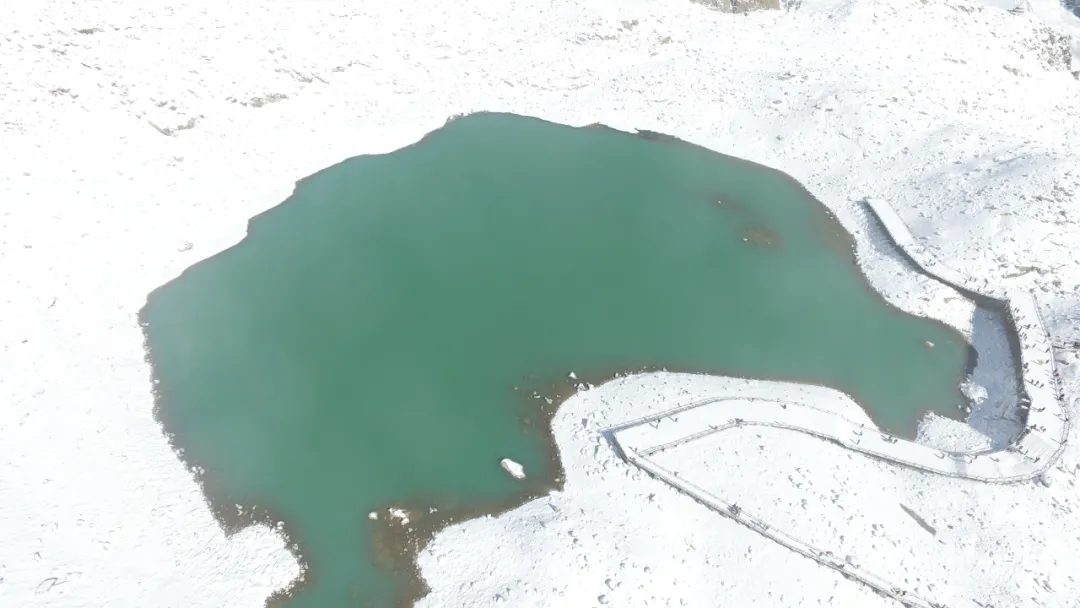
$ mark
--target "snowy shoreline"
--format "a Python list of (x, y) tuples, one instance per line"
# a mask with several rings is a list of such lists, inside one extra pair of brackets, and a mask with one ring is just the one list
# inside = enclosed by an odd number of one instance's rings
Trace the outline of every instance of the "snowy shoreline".
[[(1002, 443), (1019, 429), (1005, 412), (1015, 391), (1002, 319), (975, 309), (938, 283), (917, 276), (876, 235), (853, 201), (889, 199), (930, 252), (960, 271), (1011, 290), (1037, 290), (1055, 342), (1078, 340), (1080, 140), (1080, 88), (1035, 14), (1014, 15), (957, 0), (806, 0), (798, 11), (726, 16), (683, 1), (395, 3), (253, 2), (238, 5), (182, 0), (165, 7), (115, 0), (83, 6), (57, 2), (11, 3), (3, 8), (0, 180), (1, 391), (9, 405), (0, 411), (4, 543), (0, 547), (0, 604), (18, 606), (258, 606), (297, 577), (298, 565), (272, 526), (252, 526), (227, 537), (152, 415), (153, 398), (136, 315), (151, 290), (243, 237), (248, 218), (285, 200), (297, 180), (355, 154), (388, 152), (414, 142), (455, 114), (477, 110), (506, 111), (572, 125), (599, 123), (660, 132), (787, 172), (825, 203), (856, 238), (860, 264), (872, 285), (903, 310), (944, 321), (965, 333), (981, 355), (970, 390), (981, 401), (966, 425), (932, 418), (920, 426), (919, 442), (939, 448), (977, 450)], [(737, 392), (736, 380), (658, 373), (604, 384), (564, 403), (553, 425), (568, 477), (565, 490), (496, 517), (466, 521), (440, 532), (419, 559), (431, 591), (423, 606), (711, 605), (820, 606), (896, 606), (712, 512), (613, 457), (597, 439), (599, 429), (705, 395)], [(731, 431), (721, 444), (702, 440), (714, 458), (670, 450), (660, 464), (711, 484), (714, 478), (750, 512), (763, 512), (817, 546), (830, 542), (871, 570), (957, 608), (987, 604), (1070, 608), (1080, 589), (1063, 557), (1080, 553), (1075, 531), (1077, 450), (1073, 439), (1043, 485), (986, 487), (889, 468), (812, 440), (763, 429)], [(827, 391), (803, 386), (798, 394), (860, 423), (870, 422), (854, 403)], [(1057, 358), (1071, 416), (1080, 390), (1080, 359), (1070, 350)], [(938, 532), (931, 536), (897, 505), (919, 512)]]
[(866, 585), (878, 593), (914, 608), (941, 608), (945, 605), (909, 592), (904, 586), (863, 569), (850, 557), (842, 559), (830, 549), (814, 546), (750, 513), (655, 463), (652, 455), (730, 429), (756, 425), (803, 433), (828, 441), (873, 458), (930, 473), (990, 483), (1014, 483), (1039, 477), (1057, 463), (1066, 446), (1069, 420), (1060, 398), (1050, 338), (1039, 316), (1034, 295), (995, 292), (950, 269), (921, 249), (893, 209), (881, 201), (870, 201), (869, 206), (899, 248), (927, 274), (959, 290), (970, 292), (982, 298), (997, 300), (1009, 308), (1009, 330), (1019, 343), (1025, 391), (1016, 406), (1028, 410), (1027, 426), (1019, 438), (998, 449), (971, 451), (938, 450), (852, 421), (814, 404), (783, 400), (781, 396), (716, 396), (602, 431), (626, 460), (722, 515), (732, 519), (791, 550)]

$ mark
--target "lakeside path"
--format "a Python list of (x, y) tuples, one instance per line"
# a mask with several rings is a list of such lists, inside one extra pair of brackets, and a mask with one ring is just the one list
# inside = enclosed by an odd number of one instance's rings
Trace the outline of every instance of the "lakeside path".
[(1023, 379), (1017, 407), (1026, 412), (1026, 426), (1010, 444), (998, 450), (966, 451), (945, 451), (900, 438), (807, 403), (758, 397), (720, 396), (700, 400), (612, 427), (605, 432), (627, 461), (715, 511), (820, 564), (871, 587), (880, 594), (915, 608), (937, 608), (945, 606), (914, 594), (848, 560), (838, 557), (827, 547), (819, 547), (775, 526), (654, 462), (653, 455), (727, 430), (751, 426), (765, 426), (808, 434), (881, 461), (946, 476), (990, 483), (1014, 483), (1038, 479), (1059, 459), (1065, 447), (1070, 423), (1064, 407), (1056, 372), (1051, 341), (1033, 292), (999, 290), (945, 266), (917, 241), (892, 207), (881, 201), (867, 201), (867, 207), (903, 253), (918, 269), (981, 303), (1005, 309), (1007, 326)]

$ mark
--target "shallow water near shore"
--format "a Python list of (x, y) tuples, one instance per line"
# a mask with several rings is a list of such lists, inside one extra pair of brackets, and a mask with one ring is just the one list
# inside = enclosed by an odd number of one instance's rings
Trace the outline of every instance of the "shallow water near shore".
[[(568, 371), (584, 377), (646, 367), (815, 383), (851, 394), (881, 427), (910, 437), (925, 410), (958, 419), (963, 401), (958, 388), (974, 356), (960, 335), (945, 325), (893, 309), (868, 287), (855, 262), (850, 234), (798, 184), (779, 172), (653, 134), (634, 135), (603, 128), (573, 128), (506, 114), (475, 114), (452, 121), (420, 142), (390, 154), (352, 158), (302, 180), (289, 200), (252, 220), (244, 242), (189, 269), (151, 294), (141, 314), (158, 391), (158, 416), (188, 465), (204, 470), (200, 478), (219, 519), (231, 529), (258, 519), (282, 520), (308, 569), (305, 581), (280, 602), (290, 607), (393, 606), (417, 593), (416, 574), (384, 554), (386, 507), (400, 505), (450, 516), (505, 507), (552, 486), (559, 468), (546, 420), (563, 397)], [(498, 466), (503, 457), (522, 463), (529, 478), (515, 481)]]

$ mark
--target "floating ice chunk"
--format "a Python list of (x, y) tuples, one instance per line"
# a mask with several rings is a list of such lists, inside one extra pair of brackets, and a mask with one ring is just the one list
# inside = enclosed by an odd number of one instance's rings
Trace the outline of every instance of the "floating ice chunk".
[(961, 384), (960, 388), (963, 395), (972, 403), (977, 405), (983, 403), (988, 397), (988, 390), (983, 386), (974, 382), (969, 379), (969, 380)]
[(576, 380), (577, 378), (576, 374), (572, 371), (568, 374), (568, 378)]
[(512, 460), (504, 458), (500, 462), (500, 466), (515, 479), (521, 479), (525, 478), (524, 470), (522, 465)]
[(368, 519), (373, 521), (378, 519), (378, 513), (374, 511), (368, 513)]
[(391, 518), (396, 519), (400, 521), (401, 525), (407, 525), (409, 522), (409, 514), (406, 510), (398, 508), (388, 508)]
[(926, 340), (928, 341), (924, 341), (924, 344), (929, 348), (933, 349), (935, 345), (933, 342)]

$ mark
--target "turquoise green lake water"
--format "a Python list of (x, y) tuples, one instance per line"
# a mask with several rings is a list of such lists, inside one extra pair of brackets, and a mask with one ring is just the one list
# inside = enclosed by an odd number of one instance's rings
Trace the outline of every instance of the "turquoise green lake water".
[[(512, 115), (478, 114), (455, 120), (415, 145), (386, 155), (355, 157), (302, 180), (286, 202), (252, 220), (244, 242), (191, 268), (151, 294), (141, 315), (158, 388), (158, 414), (188, 464), (205, 468), (204, 488), (224, 523), (242, 525), (233, 504), (248, 505), (283, 521), (310, 569), (307, 582), (282, 602), (292, 608), (393, 605), (417, 590), (411, 574), (376, 549), (380, 523), (367, 520), (368, 512), (393, 505), (442, 507), (441, 513), (475, 513), (491, 505), (504, 506), (550, 486), (558, 469), (533, 392), (555, 399), (553, 385), (573, 370), (582, 376), (649, 367), (801, 381), (834, 387), (853, 395), (882, 427), (909, 435), (926, 409), (956, 418), (971, 350), (959, 334), (936, 322), (900, 313), (867, 287), (855, 263), (850, 238), (820, 203), (784, 174), (696, 147), (598, 128), (572, 128)], [(516, 482), (498, 467), (504, 456), (523, 463), (530, 479)]]

